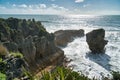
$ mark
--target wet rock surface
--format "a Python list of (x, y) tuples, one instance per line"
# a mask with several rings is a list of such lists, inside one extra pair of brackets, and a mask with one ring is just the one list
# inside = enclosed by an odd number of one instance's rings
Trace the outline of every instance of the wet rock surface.
[(95, 30), (94, 30), (86, 34), (86, 39), (88, 46), (89, 44), (89, 49), (94, 53), (104, 53), (105, 51), (105, 45), (109, 42), (106, 40), (104, 40), (105, 36), (105, 30), (103, 29), (97, 29)]
[(84, 30), (82, 29), (78, 30), (61, 30), (57, 31), (54, 33), (55, 37), (55, 44), (58, 46), (65, 46), (69, 43), (67, 42), (72, 42), (73, 41), (75, 37), (80, 37), (84, 36)]

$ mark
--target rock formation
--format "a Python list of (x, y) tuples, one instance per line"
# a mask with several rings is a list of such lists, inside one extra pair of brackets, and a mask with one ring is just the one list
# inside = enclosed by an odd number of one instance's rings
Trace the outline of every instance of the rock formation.
[(106, 40), (104, 40), (105, 34), (105, 30), (103, 29), (98, 29), (94, 30), (86, 34), (86, 39), (88, 46), (89, 44), (89, 49), (94, 53), (104, 53), (105, 49), (105, 45), (106, 45), (108, 41)]
[(84, 30), (82, 29), (78, 30), (61, 30), (57, 31), (54, 33), (55, 37), (55, 44), (58, 46), (66, 46), (68, 42), (70, 42), (76, 37), (80, 37), (84, 36)]
[(53, 64), (55, 65), (61, 62), (62, 63), (64, 56), (64, 52), (62, 50), (55, 46), (54, 41), (54, 34), (52, 34), (48, 33), (41, 23), (40, 21), (31, 20), (19, 19), (15, 18), (1, 19), (0, 17), (0, 42), (11, 52), (19, 52), (23, 54), (24, 56), (24, 58), (27, 63), (29, 70), (34, 73), (40, 69), (41, 69)]

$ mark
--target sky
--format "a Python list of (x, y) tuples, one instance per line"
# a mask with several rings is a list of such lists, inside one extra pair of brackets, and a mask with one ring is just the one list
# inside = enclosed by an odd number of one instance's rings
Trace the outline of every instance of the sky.
[(0, 14), (69, 14), (86, 15), (120, 15), (120, 0), (0, 0)]

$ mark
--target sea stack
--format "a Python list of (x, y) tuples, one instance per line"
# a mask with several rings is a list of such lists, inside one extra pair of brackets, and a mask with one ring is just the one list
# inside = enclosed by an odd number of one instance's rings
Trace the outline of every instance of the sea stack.
[(103, 29), (98, 29), (94, 30), (86, 34), (86, 38), (87, 44), (89, 45), (89, 49), (93, 52), (91, 53), (104, 53), (105, 51), (105, 46), (108, 42), (108, 40), (104, 40), (105, 34), (105, 30)]

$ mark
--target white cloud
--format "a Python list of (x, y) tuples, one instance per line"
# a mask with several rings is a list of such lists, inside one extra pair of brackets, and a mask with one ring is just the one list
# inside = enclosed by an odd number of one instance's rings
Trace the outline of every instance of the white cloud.
[(55, 4), (51, 4), (53, 9), (59, 10), (68, 11), (68, 9), (61, 6), (59, 6)]
[(8, 9), (6, 6), (6, 9), (2, 9), (1, 8), (0, 13), (4, 13), (7, 14), (5, 13), (14, 14), (65, 14), (69, 12), (70, 11), (66, 8), (65, 7), (54, 4), (51, 4), (49, 7), (45, 4), (36, 4), (32, 5), (34, 4), (30, 5), (22, 4), (20, 5), (15, 4), (11, 5)]
[(0, 9), (6, 9), (6, 7), (2, 6), (0, 6)]
[(17, 8), (21, 8), (34, 9), (42, 9), (46, 8), (46, 5), (45, 4), (41, 4), (31, 5), (22, 4), (20, 5), (13, 4), (12, 7)]
[(53, 4), (51, 4), (52, 8), (57, 8), (58, 6), (59, 5)]
[(84, 4), (83, 7), (85, 8), (90, 6), (90, 4)]
[(16, 7), (16, 4), (11, 5), (14, 7)]
[(42, 8), (46, 8), (46, 5), (44, 4), (39, 4), (39, 7)]
[(22, 5), (18, 5), (18, 7), (25, 8), (29, 7), (25, 4), (20, 4)]
[(75, 0), (76, 3), (84, 2), (84, 0)]

